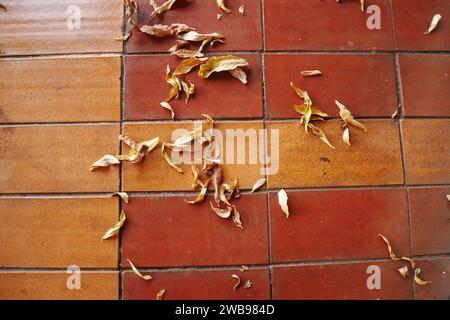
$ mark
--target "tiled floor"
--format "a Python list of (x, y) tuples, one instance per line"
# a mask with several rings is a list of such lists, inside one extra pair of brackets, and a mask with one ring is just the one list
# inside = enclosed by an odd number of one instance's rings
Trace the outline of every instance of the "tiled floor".
[[(450, 2), (446, 0), (366, 0), (367, 5), (377, 5), (381, 15), (381, 30), (369, 30), (366, 25), (369, 14), (360, 12), (359, 1), (310, 1), (246, 0), (226, 2), (233, 12), (218, 19), (216, 1), (181, 1), (154, 23), (184, 22), (204, 33), (222, 32), (227, 42), (212, 49), (215, 56), (229, 51), (250, 61), (249, 83), (245, 86), (224, 73), (202, 81), (193, 73), (188, 76), (199, 89), (187, 106), (184, 101), (174, 102), (178, 121), (171, 121), (168, 112), (158, 106), (168, 89), (164, 81), (166, 63), (174, 67), (179, 60), (165, 53), (174, 40), (152, 39), (136, 31), (125, 46), (114, 40), (126, 28), (122, 0), (0, 0), (9, 10), (0, 14), (0, 216), (0, 299), (154, 299), (157, 292), (166, 288), (166, 299), (448, 299), (450, 295), (450, 203), (445, 196), (450, 193)], [(125, 164), (91, 173), (88, 166), (104, 154), (118, 154), (122, 147), (117, 139), (121, 132), (139, 141), (157, 136), (167, 141), (175, 128), (191, 129), (191, 120), (200, 118), (205, 112), (218, 120), (217, 129), (280, 129), (280, 164), (278, 174), (268, 176), (267, 185), (254, 195), (247, 192), (261, 175), (261, 164), (223, 165), (225, 181), (237, 177), (244, 194), (237, 202), (244, 226), (244, 231), (212, 214), (208, 202), (194, 207), (183, 201), (194, 196), (190, 172), (181, 175), (168, 167), (157, 150), (139, 164)], [(289, 86), (290, 80), (309, 92), (314, 103), (334, 118), (321, 125), (336, 148), (331, 149), (303, 131), (291, 106), (300, 101)], [(379, 232), (390, 238), (396, 254), (413, 256), (430, 284), (424, 287), (403, 279), (396, 270), (405, 264), (390, 261)], [(335, 98), (346, 104), (368, 128), (368, 133), (352, 130), (352, 147), (342, 144)], [(121, 237), (101, 242), (102, 234), (117, 221), (121, 208), (128, 216)], [(81, 289), (67, 290), (68, 266), (81, 267)], [(367, 267), (378, 266), (381, 273), (381, 289), (367, 289)], [(81, 30), (67, 29), (68, 6), (80, 7)], [(283, 187), (288, 192), (291, 217), (287, 219), (278, 204), (276, 192)], [(422, 35), (436, 12), (444, 16), (440, 27), (429, 36)], [(142, 271), (154, 277), (146, 282), (132, 274), (127, 259), (131, 259)], [(139, 0), (139, 24), (144, 24), (151, 10), (147, 0)], [(252, 288), (234, 290), (233, 273), (253, 282)], [(322, 77), (303, 78), (300, 70), (321, 69)], [(110, 195), (123, 190), (132, 196), (129, 205)], [(242, 3), (247, 7), (244, 18), (236, 11)], [(251, 266), (247, 273), (238, 272), (241, 265)]]

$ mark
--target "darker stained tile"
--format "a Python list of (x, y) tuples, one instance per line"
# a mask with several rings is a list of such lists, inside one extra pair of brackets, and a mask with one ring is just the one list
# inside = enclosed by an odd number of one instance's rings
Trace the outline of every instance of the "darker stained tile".
[(388, 257), (388, 252), (384, 243), (378, 236), (379, 232), (389, 238), (395, 251), (402, 255), (410, 255), (409, 230), (406, 193), (403, 189), (387, 189), (385, 190), (298, 191), (288, 192), (288, 203), (291, 215), (288, 219), (281, 210), (276, 193), (270, 193), (271, 240), (272, 260), (276, 262), (378, 258)]
[[(174, 271), (152, 272), (142, 272), (145, 274), (151, 274), (153, 277), (152, 281), (143, 281), (131, 272), (124, 272), (123, 280), (124, 282), (124, 300), (154, 300), (158, 292), (164, 288), (166, 291), (164, 296), (164, 300), (265, 300), (269, 299), (269, 274), (268, 269), (255, 269), (242, 273), (237, 270), (215, 270), (193, 271)], [(235, 274), (239, 276), (242, 284), (236, 291), (233, 289), (236, 281), (231, 275)], [(253, 284), (251, 288), (245, 290), (242, 286), (249, 279)]]
[(361, 12), (359, 2), (355, 1), (343, 1), (339, 4), (334, 1), (292, 1), (264, 0), (266, 50), (337, 50), (341, 51), (364, 50), (393, 50), (392, 23), (389, 0), (371, 0), (370, 4), (378, 5), (381, 10), (381, 30), (368, 30), (367, 21), (371, 15)]
[(450, 55), (402, 55), (399, 56), (400, 70), (403, 94), (404, 107), (406, 116), (422, 116), (429, 117), (450, 116)]
[[(274, 267), (272, 280), (273, 286), (273, 298), (277, 300), (323, 300), (328, 299), (349, 300), (371, 300), (380, 299), (387, 300), (391, 299), (396, 300), (412, 299), (413, 297), (411, 282), (404, 279), (399, 275), (397, 269), (401, 267), (401, 263), (396, 263), (389, 261), (387, 262), (359, 263), (326, 265), (318, 265), (291, 267)], [(369, 290), (367, 285), (368, 279), (374, 272), (367, 268), (372, 265), (378, 266), (381, 274), (381, 289), (375, 289)]]
[[(231, 9), (233, 13), (227, 14), (217, 7), (216, 1), (178, 1), (173, 5), (172, 9), (168, 11), (149, 22), (150, 14), (154, 11), (147, 0), (138, 0), (139, 16), (138, 25), (141, 26), (147, 24), (164, 24), (169, 25), (173, 23), (183, 23), (195, 28), (200, 33), (209, 33), (218, 32), (225, 36), (225, 44), (216, 44), (213, 49), (209, 47), (205, 50), (220, 51), (259, 50), (262, 48), (261, 16), (260, 7), (260, 0), (244, 0), (240, 2), (232, 1), (227, 1), (227, 7)], [(126, 51), (130, 53), (145, 52), (167, 52), (169, 48), (173, 46), (177, 38), (155, 38), (135, 30), (132, 36), (127, 43)], [(246, 9), (244, 17), (237, 10), (241, 4), (245, 5)], [(218, 20), (216, 15), (219, 13), (223, 14), (222, 19)], [(201, 43), (199, 41), (196, 46), (191, 46), (192, 49), (197, 49)]]
[(410, 188), (409, 192), (412, 226), (412, 239), (413, 255), (437, 254), (450, 253), (450, 202), (446, 199), (450, 192), (450, 186), (443, 188)]
[(450, 258), (440, 258), (438, 259), (420, 259), (416, 260), (418, 266), (422, 271), (420, 275), (421, 279), (432, 282), (425, 286), (421, 286), (414, 284), (415, 297), (419, 300), (450, 300)]
[[(397, 50), (444, 51), (450, 51), (450, 26), (448, 18), (450, 15), (450, 2), (445, 0), (392, 0), (395, 26), (396, 40)], [(443, 17), (437, 29), (429, 35), (423, 35), (428, 29), (434, 15), (439, 13)]]
[(211, 210), (209, 202), (214, 200), (209, 196), (201, 205), (192, 205), (185, 203), (184, 199), (191, 199), (195, 196), (179, 196), (139, 197), (133, 198), (125, 208), (127, 215), (127, 224), (123, 234), (123, 245), (122, 264), (129, 258), (138, 266), (145, 267), (191, 266), (257, 264), (268, 263), (268, 257), (266, 199), (266, 195), (248, 195), (234, 202), (240, 212), (244, 230), (238, 229), (231, 220), (225, 220), (219, 217)]
[[(198, 76), (198, 68), (196, 68), (183, 78), (195, 84), (197, 90), (186, 105), (184, 93), (180, 94), (179, 99), (170, 101), (174, 109), (177, 119), (195, 119), (202, 118), (201, 114), (206, 113), (213, 117), (226, 118), (262, 118), (263, 114), (261, 81), (260, 70), (261, 60), (259, 54), (247, 55), (238, 55), (247, 59), (250, 65), (248, 71), (248, 82), (246, 86), (226, 72), (216, 73), (204, 80)], [(170, 64), (172, 72), (182, 60), (169, 56), (127, 56), (125, 60), (126, 75), (125, 84), (125, 120), (157, 119), (170, 119), (170, 112), (160, 106), (160, 102), (165, 100), (171, 87), (165, 82), (166, 65)]]
[[(290, 85), (291, 80), (296, 86), (308, 92), (316, 107), (333, 116), (339, 116), (339, 110), (335, 104), (335, 100), (339, 100), (350, 108), (354, 116), (363, 117), (379, 117), (392, 115), (397, 108), (397, 103), (393, 55), (335, 55), (269, 54), (265, 56), (266, 88), (266, 94), (268, 114), (270, 118), (296, 118), (300, 116), (293, 108), (292, 104), (303, 104), (302, 100), (295, 94)], [(314, 77), (304, 77), (299, 73), (302, 71), (316, 69), (321, 70), (323, 75)]]

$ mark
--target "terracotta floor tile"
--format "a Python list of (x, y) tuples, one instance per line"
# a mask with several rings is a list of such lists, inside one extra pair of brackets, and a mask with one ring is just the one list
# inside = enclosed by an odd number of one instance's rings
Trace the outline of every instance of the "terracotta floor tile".
[(117, 238), (102, 242), (101, 238), (106, 231), (117, 222), (119, 211), (117, 198), (31, 198), (0, 198), (0, 215), (2, 222), (0, 229), (0, 240), (3, 245), (0, 248), (0, 266), (7, 267), (34, 268), (65, 268), (71, 265), (92, 268), (116, 268), (118, 264), (118, 243)]
[[(273, 287), (273, 298), (277, 300), (314, 300), (333, 299), (344, 300), (373, 300), (378, 299), (387, 300), (391, 299), (396, 300), (412, 299), (413, 297), (411, 282), (404, 279), (399, 275), (397, 269), (401, 267), (401, 263), (390, 262), (381, 262), (377, 261), (372, 263), (360, 263), (325, 265), (318, 265), (291, 267), (274, 267), (272, 279)], [(369, 290), (367, 286), (367, 281), (374, 271), (367, 272), (369, 265), (379, 266), (381, 275), (381, 289), (375, 289)]]
[(395, 24), (396, 42), (398, 50), (412, 50), (435, 51), (450, 51), (450, 43), (448, 40), (450, 37), (450, 29), (447, 23), (443, 20), (435, 31), (429, 35), (423, 35), (428, 30), (434, 14), (441, 14), (444, 18), (450, 16), (450, 4), (448, 1), (436, 0), (429, 0), (425, 1), (417, 0), (392, 0), (394, 20)]
[(450, 120), (402, 120), (404, 147), (406, 166), (406, 180), (408, 184), (442, 184), (450, 182), (450, 169), (447, 164), (450, 154)]
[[(391, 116), (397, 108), (396, 87), (394, 73), (394, 58), (390, 55), (331, 55), (277, 54), (265, 55), (266, 88), (266, 99), (269, 118), (298, 118), (299, 114), (293, 110), (292, 104), (303, 104), (301, 99), (297, 96), (289, 85), (291, 81), (297, 86), (308, 92), (316, 107), (333, 116), (339, 116), (339, 110), (334, 103), (336, 99), (345, 101), (352, 106), (351, 110), (354, 116), (365, 117), (380, 116)], [(323, 75), (315, 77), (304, 77), (299, 73), (302, 71), (316, 69), (321, 70)]]
[[(191, 73), (183, 78), (195, 84), (197, 90), (186, 105), (185, 101), (185, 95), (181, 94), (178, 100), (174, 100), (170, 102), (174, 109), (177, 119), (191, 119), (200, 118), (202, 113), (206, 113), (213, 117), (226, 118), (262, 118), (263, 114), (260, 69), (261, 60), (259, 55), (244, 55), (238, 55), (248, 60), (250, 64), (248, 75), (248, 84), (244, 85), (228, 73), (222, 73), (214, 75), (207, 79), (203, 79), (198, 76), (198, 68), (194, 69)], [(181, 60), (172, 56), (128, 56), (125, 60), (126, 69), (125, 104), (125, 119), (130, 120), (157, 119), (170, 119), (171, 115), (169, 111), (162, 108), (159, 103), (165, 100), (170, 88), (165, 80), (166, 65), (170, 65), (173, 71)]]
[(422, 116), (429, 117), (450, 116), (450, 106), (449, 102), (450, 98), (450, 55), (407, 55), (401, 54), (399, 58), (401, 78), (403, 93), (404, 108), (406, 116)]
[(379, 6), (381, 18), (381, 30), (369, 30), (366, 23), (371, 15), (361, 12), (359, 3), (352, 1), (343, 1), (339, 4), (334, 1), (290, 1), (264, 0), (265, 12), (265, 34), (267, 50), (389, 50), (393, 49), (392, 23), (389, 0), (372, 0), (370, 4)]
[(411, 215), (413, 255), (439, 254), (450, 253), (450, 202), (446, 199), (450, 192), (450, 186), (443, 188), (409, 188), (409, 194)]
[[(149, 272), (153, 277), (152, 281), (143, 281), (131, 272), (124, 272), (123, 278), (124, 284), (124, 300), (155, 300), (156, 295), (160, 290), (165, 289), (164, 300), (265, 300), (269, 299), (269, 276), (268, 269), (253, 269), (243, 273), (238, 270), (229, 270), (182, 271)], [(237, 290), (233, 290), (236, 280), (231, 277), (234, 273), (240, 277), (242, 284)], [(253, 281), (252, 287), (246, 290), (242, 287), (247, 280)]]
[[(260, 0), (244, 0), (239, 2), (229, 1), (226, 6), (231, 9), (233, 13), (227, 14), (218, 8), (215, 1), (195, 1), (175, 3), (171, 10), (167, 11), (162, 15), (152, 20), (150, 24), (162, 24), (183, 23), (192, 27), (196, 28), (199, 33), (208, 33), (217, 32), (222, 33), (225, 37), (225, 44), (218, 44), (213, 47), (212, 51), (260, 50), (262, 46)], [(127, 43), (127, 52), (165, 52), (176, 43), (176, 38), (154, 38), (138, 31), (136, 31)], [(138, 0), (139, 16), (138, 26), (148, 24), (150, 14), (154, 11), (150, 5), (148, 0)], [(241, 3), (245, 5), (246, 9), (244, 17), (237, 11)], [(222, 13), (223, 17), (219, 20), (217, 18), (217, 13)], [(195, 50), (199, 46), (191, 47)], [(211, 50), (208, 46), (207, 51)]]
[(81, 286), (79, 290), (75, 289), (69, 290), (67, 287), (67, 280), (72, 274), (65, 271), (43, 272), (20, 272), (5, 271), (0, 273), (0, 299), (5, 300), (118, 300), (119, 282), (118, 272), (80, 272)]
[(91, 164), (106, 154), (117, 154), (119, 150), (119, 125), (53, 125), (51, 126), (4, 126), (0, 128), (0, 166), (2, 170), (0, 177), (0, 193), (65, 193), (99, 191), (117, 191), (119, 186), (119, 167), (115, 167), (103, 169), (90, 173), (89, 168)]
[(10, 123), (25, 122), (60, 122), (83, 121), (120, 121), (120, 84), (121, 62), (119, 57), (98, 57), (96, 58), (52, 58), (20, 60), (16, 59), (0, 60), (0, 73), (9, 76), (0, 79), (0, 122)]
[[(159, 148), (149, 154), (142, 163), (134, 164), (124, 163), (123, 168), (123, 189), (127, 191), (169, 191), (192, 190), (192, 179), (191, 166), (186, 164), (181, 165), (184, 169), (185, 173), (181, 174), (170, 167), (163, 158)], [(161, 140), (170, 141), (173, 131), (181, 129), (192, 131), (193, 127), (193, 122), (173, 122), (171, 123), (150, 123), (144, 124), (128, 123), (124, 125), (124, 133), (138, 141), (146, 140), (155, 137), (160, 137)], [(236, 158), (238, 141), (235, 138), (235, 164), (228, 164), (223, 166), (224, 179), (228, 181), (237, 178), (241, 189), (251, 189), (254, 184), (261, 176), (261, 172), (264, 168), (264, 164), (237, 164)], [(241, 129), (245, 131), (251, 129), (255, 129), (256, 135), (263, 126), (262, 122), (252, 121), (250, 122), (227, 122), (217, 123), (215, 127), (226, 135), (226, 129)], [(247, 156), (250, 150), (248, 142), (245, 148)], [(260, 151), (264, 148), (258, 148)], [(224, 155), (226, 160), (226, 151)]]
[[(5, 3), (8, 11), (2, 14), (2, 22), (0, 26), (0, 33), (2, 37), (0, 48), (4, 54), (12, 55), (72, 53), (122, 52), (122, 43), (114, 39), (122, 34), (123, 14), (123, 0), (98, 0), (94, 1), (76, 0), (49, 0), (45, 1), (37, 0), (12, 0)], [(69, 6), (78, 6), (81, 24), (79, 29), (74, 28), (73, 18), (78, 16), (77, 8)]]
[(419, 300), (448, 300), (450, 297), (450, 258), (429, 259), (420, 259), (416, 260), (417, 264), (421, 268), (422, 272), (420, 275), (422, 279), (430, 281), (432, 282), (425, 286), (419, 286), (414, 283), (415, 297)]
[(132, 260), (137, 266), (146, 267), (177, 266), (239, 265), (244, 264), (259, 264), (268, 262), (266, 196), (262, 195), (243, 196), (234, 202), (240, 212), (244, 230), (238, 229), (231, 220), (224, 220), (216, 215), (211, 209), (209, 202), (213, 200), (210, 196), (201, 204), (196, 206), (185, 203), (184, 199), (190, 199), (194, 196), (175, 196), (133, 197), (129, 204), (125, 206), (128, 220), (123, 235), (123, 244), (122, 265), (127, 264), (126, 259)]
[[(331, 186), (393, 185), (403, 183), (402, 164), (400, 150), (399, 131), (396, 123), (392, 120), (378, 120), (362, 121), (368, 129), (367, 133), (353, 127), (350, 129), (352, 145), (351, 147), (346, 146), (342, 140), (341, 121), (332, 120), (317, 125), (324, 131), (331, 143), (335, 145), (336, 149), (331, 149), (310, 132), (308, 136), (298, 122), (269, 122), (267, 126), (269, 130), (279, 129), (280, 142), (279, 153), (280, 157), (278, 174), (268, 176), (268, 188), (320, 187)], [(269, 131), (269, 151), (273, 147), (271, 142), (273, 134)], [(273, 153), (270, 151), (269, 156)]]
[(277, 262), (358, 259), (369, 258), (388, 258), (388, 252), (384, 243), (378, 236), (379, 232), (389, 238), (394, 249), (399, 255), (410, 255), (409, 228), (406, 193), (403, 189), (383, 189), (383, 190), (297, 191), (288, 192), (288, 202), (291, 215), (288, 220), (279, 205), (276, 192), (270, 193), (271, 239), (272, 261)]

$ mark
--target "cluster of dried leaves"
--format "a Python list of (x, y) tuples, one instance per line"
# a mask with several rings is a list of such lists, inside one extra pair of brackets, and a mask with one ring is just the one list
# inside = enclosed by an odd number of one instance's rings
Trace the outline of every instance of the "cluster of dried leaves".
[[(384, 236), (380, 234), (379, 233), (379, 237), (386, 243), (390, 258), (393, 261), (407, 261), (410, 265), (412, 271), (413, 271), (414, 275), (414, 279), (415, 283), (421, 286), (422, 286), (426, 285), (430, 283), (430, 281), (422, 280), (419, 276), (421, 272), (421, 269), (416, 267), (416, 265), (415, 261), (408, 257), (402, 257), (398, 258), (395, 254), (388, 239)], [(398, 271), (401, 275), (402, 277), (406, 279), (409, 275), (409, 270), (407, 265), (404, 266), (398, 269)]]
[[(237, 280), (236, 281), (236, 282), (233, 289), (236, 291), (240, 286), (242, 282), (240, 277), (236, 274), (233, 274), (231, 277)], [(251, 280), (246, 280), (243, 286), (244, 289), (249, 289), (252, 287), (253, 283)], [(243, 264), (239, 270), (242, 274), (243, 273), (249, 270), (249, 267), (244, 265)]]

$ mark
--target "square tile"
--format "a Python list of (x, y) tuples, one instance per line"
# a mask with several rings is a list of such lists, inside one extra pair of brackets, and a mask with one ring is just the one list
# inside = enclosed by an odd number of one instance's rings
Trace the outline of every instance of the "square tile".
[(423, 272), (420, 275), (423, 280), (431, 281), (432, 282), (425, 286), (414, 285), (415, 296), (417, 300), (448, 300), (450, 296), (450, 259), (448, 258), (420, 259), (416, 261)]

